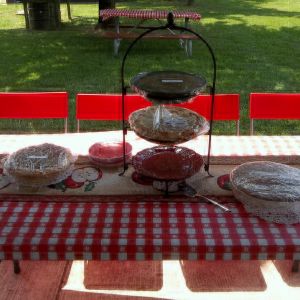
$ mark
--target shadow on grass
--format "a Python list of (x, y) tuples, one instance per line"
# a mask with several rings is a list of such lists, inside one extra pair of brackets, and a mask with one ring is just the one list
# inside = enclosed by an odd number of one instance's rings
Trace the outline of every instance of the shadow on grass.
[(202, 15), (206, 17), (209, 16), (211, 17), (214, 16), (220, 19), (224, 18), (225, 19), (230, 15), (241, 15), (248, 16), (255, 15), (265, 17), (271, 16), (282, 17), (291, 17), (293, 16), (299, 18), (299, 12), (295, 12), (285, 11), (281, 9), (283, 3), (278, 1), (278, 7), (274, 8), (266, 7), (263, 6), (271, 2), (275, 2), (276, 1), (264, 0), (265, 1), (259, 0), (250, 0), (246, 1), (232, 0), (217, 0), (215, 1), (206, 1), (204, 10), (205, 14)]
[[(28, 31), (20, 29), (8, 30), (0, 30), (1, 45), (0, 50), (0, 84), (1, 91), (34, 91), (65, 90), (69, 92), (70, 100), (70, 114), (69, 131), (75, 131), (75, 97), (78, 92), (98, 93), (120, 92), (120, 69), (122, 56), (130, 42), (122, 41), (119, 57), (113, 56), (113, 41), (101, 39), (94, 29), (96, 18), (76, 18), (71, 22), (58, 31)], [(277, 31), (264, 26), (249, 26), (240, 15), (279, 16), (285, 17), (296, 16), (296, 14), (271, 8), (257, 8), (261, 1), (249, 1), (219, 0), (203, 5), (203, 16), (215, 18), (220, 21), (203, 25), (194, 23), (194, 29), (198, 32), (211, 44), (217, 59), (217, 93), (241, 93), (241, 134), (249, 134), (248, 103), (249, 92), (298, 92), (300, 73), (300, 48), (298, 38), (300, 31), (299, 27), (280, 27)], [(178, 45), (178, 41), (141, 41), (132, 53), (126, 66), (126, 77), (128, 81), (132, 76), (141, 71), (157, 69), (175, 69), (204, 74), (210, 82), (212, 70), (211, 59), (206, 48), (198, 40), (193, 44), (193, 58), (187, 58)], [(269, 127), (266, 122), (257, 122), (256, 129), (260, 134), (300, 134), (300, 121), (277, 121)], [(235, 134), (234, 124), (225, 124), (215, 125), (214, 132), (220, 134)], [(231, 24), (226, 21), (228, 15), (233, 15), (238, 24)], [(136, 7), (140, 1), (134, 1)], [(4, 129), (0, 123), (0, 131)], [(89, 129), (95, 130), (94, 125)]]

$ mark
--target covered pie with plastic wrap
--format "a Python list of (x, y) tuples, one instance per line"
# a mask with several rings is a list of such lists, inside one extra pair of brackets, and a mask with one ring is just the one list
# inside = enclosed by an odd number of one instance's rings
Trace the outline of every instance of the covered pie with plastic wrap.
[(16, 182), (22, 185), (34, 186), (41, 185), (47, 185), (56, 181), (63, 179), (64, 175), (68, 172), (74, 163), (74, 159), (71, 152), (66, 148), (56, 145), (48, 143), (26, 147), (19, 150), (10, 155), (4, 164), (4, 171), (14, 178)]
[(300, 222), (300, 169), (283, 164), (267, 161), (259, 161), (253, 162), (245, 163), (233, 169), (230, 175), (234, 196), (243, 203), (247, 211), (261, 217), (266, 220), (281, 223), (295, 223)]
[(198, 135), (208, 133), (209, 127), (207, 120), (202, 116), (188, 109), (174, 106), (151, 106), (146, 108), (135, 111), (129, 117), (129, 121), (131, 128), (136, 134), (145, 139), (154, 142), (164, 144), (176, 144), (188, 141), (198, 136)]

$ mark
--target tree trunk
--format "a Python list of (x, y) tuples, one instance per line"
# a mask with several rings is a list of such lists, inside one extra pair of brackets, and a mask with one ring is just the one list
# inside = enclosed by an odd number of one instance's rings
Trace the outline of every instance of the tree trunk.
[(115, 0), (99, 0), (99, 10), (103, 9), (114, 8), (115, 8)]
[[(99, 0), (99, 12), (102, 9), (111, 9), (115, 8), (115, 0)], [(110, 24), (114, 22), (114, 20), (112, 18), (108, 20), (104, 21), (99, 16), (98, 23), (103, 27), (105, 27)]]

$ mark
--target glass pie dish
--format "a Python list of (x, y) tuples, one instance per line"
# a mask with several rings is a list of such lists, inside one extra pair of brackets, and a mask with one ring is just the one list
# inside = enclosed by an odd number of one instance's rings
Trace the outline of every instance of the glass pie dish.
[(141, 151), (136, 154), (132, 159), (132, 164), (136, 172), (145, 176), (153, 178), (157, 180), (177, 181), (185, 179), (192, 176), (198, 172), (199, 172), (203, 164), (203, 160), (202, 156), (198, 154), (194, 151), (190, 149), (183, 147), (167, 147), (157, 146), (159, 147), (148, 148)]
[(140, 137), (151, 142), (169, 145), (182, 143), (191, 140), (199, 135), (207, 133), (209, 130), (209, 124), (204, 117), (191, 110), (175, 106), (160, 106), (152, 106), (135, 111), (129, 115), (129, 123), (132, 130)]
[(287, 224), (300, 223), (300, 169), (288, 165), (267, 161), (254, 161), (241, 164), (232, 170), (230, 174), (230, 178), (233, 194), (244, 206), (248, 212), (270, 222), (283, 223)]
[(63, 147), (54, 144), (44, 143), (45, 144), (36, 145), (23, 148), (11, 154), (4, 163), (4, 172), (14, 180), (18, 186), (38, 187), (45, 186), (56, 183), (66, 178), (72, 172), (76, 158), (72, 155), (71, 151)]
[(163, 104), (180, 103), (185, 102), (199, 94), (205, 90), (206, 86), (206, 81), (202, 76), (180, 71), (172, 71), (164, 71), (144, 72), (140, 73), (134, 77), (131, 81), (131, 86), (133, 90), (141, 95), (150, 101), (157, 104)]
[[(91, 162), (97, 165), (107, 167), (113, 166), (117, 166), (122, 165), (123, 161), (123, 143), (121, 142), (100, 142), (92, 145), (89, 149), (89, 158)], [(125, 145), (125, 156), (126, 162), (129, 162), (132, 156), (132, 147), (130, 143), (126, 142)]]

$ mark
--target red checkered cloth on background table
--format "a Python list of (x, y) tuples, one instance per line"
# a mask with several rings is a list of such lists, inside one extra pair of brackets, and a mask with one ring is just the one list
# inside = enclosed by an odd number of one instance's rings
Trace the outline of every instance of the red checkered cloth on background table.
[(264, 160), (268, 160), (281, 163), (292, 164), (300, 164), (300, 136), (212, 136), (212, 149), (211, 153), (212, 159), (211, 158), (212, 164), (239, 164), (250, 161)]
[[(213, 135), (211, 147), (211, 164), (233, 165), (256, 160), (270, 160), (276, 162), (291, 164), (300, 164), (300, 135), (296, 136), (221, 136)], [(108, 131), (106, 132), (92, 132), (59, 134), (41, 134), (23, 135), (19, 134), (11, 135), (0, 135), (0, 157), (13, 152), (21, 148), (47, 142), (63, 146), (71, 149), (73, 153), (83, 156), (87, 156), (89, 147), (94, 143), (99, 142), (106, 142), (107, 140), (118, 141), (122, 139), (122, 131)], [(193, 150), (202, 155), (206, 156), (208, 147), (208, 136), (204, 135), (187, 142), (181, 145)], [(127, 132), (126, 139), (133, 147), (133, 155), (146, 148), (155, 146), (154, 144), (136, 136), (131, 130)]]
[(227, 204), (233, 212), (227, 213), (212, 205), (204, 203), (164, 202), (148, 202), (149, 197), (140, 197), (141, 202), (128, 202), (124, 196), (124, 202), (101, 202), (101, 197), (94, 197), (95, 202), (71, 202), (72, 197), (52, 197), (56, 202), (41, 202), (41, 196), (34, 196), (34, 202), (23, 202), (24, 198), (30, 196), (9, 196), (7, 200), (0, 203), (0, 259), (31, 260), (74, 260), (78, 259), (91, 260), (164, 260), (176, 259), (195, 260), (203, 259), (208, 260), (228, 260), (237, 259), (241, 260), (272, 259), (300, 259), (300, 224), (294, 225), (288, 225), (269, 223), (246, 213), (242, 205), (233, 201)]
[[(99, 15), (104, 19), (102, 20), (106, 20), (113, 17), (124, 17), (138, 19), (167, 19), (168, 13), (171, 11), (159, 10), (148, 10), (128, 9), (105, 9), (100, 11)], [(200, 14), (196, 12), (186, 11), (172, 11), (174, 18), (188, 18), (194, 20), (200, 20), (201, 16)]]

